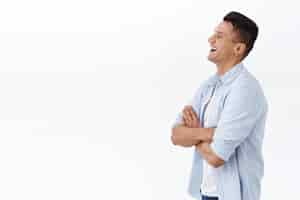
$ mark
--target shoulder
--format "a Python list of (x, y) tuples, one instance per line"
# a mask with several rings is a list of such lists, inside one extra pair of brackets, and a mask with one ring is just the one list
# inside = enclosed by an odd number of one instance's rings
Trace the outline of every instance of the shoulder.
[(202, 94), (206, 93), (209, 88), (213, 86), (216, 81), (216, 78), (217, 80), (216, 74), (212, 74), (214, 75), (211, 75), (206, 79), (200, 83), (199, 87), (197, 89), (197, 93)]
[(240, 74), (232, 84), (230, 93), (234, 96), (244, 101), (248, 102), (252, 104), (257, 104), (260, 108), (264, 107), (263, 108), (267, 109), (268, 106), (266, 98), (262, 87), (260, 83), (256, 77), (250, 72), (245, 68), (244, 68)]

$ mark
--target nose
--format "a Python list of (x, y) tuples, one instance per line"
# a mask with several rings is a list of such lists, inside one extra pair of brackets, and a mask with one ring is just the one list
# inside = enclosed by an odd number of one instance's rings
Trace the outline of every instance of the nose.
[(211, 35), (208, 39), (209, 44), (210, 43), (213, 43), (214, 39), (214, 35)]
[(211, 35), (208, 39), (209, 44), (211, 41), (212, 36)]

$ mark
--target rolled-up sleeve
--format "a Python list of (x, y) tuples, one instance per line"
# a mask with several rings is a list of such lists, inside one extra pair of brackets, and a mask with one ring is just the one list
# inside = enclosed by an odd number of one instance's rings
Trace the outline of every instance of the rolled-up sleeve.
[(229, 93), (225, 99), (224, 106), (218, 123), (214, 133), (213, 140), (211, 144), (211, 148), (217, 156), (224, 160), (224, 161), (228, 161), (230, 157), (234, 152), (237, 147), (249, 136), (254, 128), (256, 123), (264, 109), (262, 99), (256, 87), (251, 86), (245, 84), (232, 89)]

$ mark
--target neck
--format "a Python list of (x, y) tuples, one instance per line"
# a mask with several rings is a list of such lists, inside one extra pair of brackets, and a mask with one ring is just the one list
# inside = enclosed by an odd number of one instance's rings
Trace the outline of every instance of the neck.
[(238, 60), (230, 60), (232, 61), (228, 61), (224, 63), (216, 64), (217, 66), (217, 73), (220, 77), (221, 76), (231, 69), (232, 68), (237, 64), (242, 61)]

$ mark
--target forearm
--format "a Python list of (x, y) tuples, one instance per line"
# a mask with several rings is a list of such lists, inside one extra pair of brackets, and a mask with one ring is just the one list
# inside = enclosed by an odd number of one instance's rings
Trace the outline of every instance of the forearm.
[(189, 147), (197, 144), (203, 141), (207, 142), (211, 142), (213, 137), (213, 128), (191, 128), (181, 125), (183, 126), (178, 126), (172, 129), (172, 141), (174, 145), (178, 145), (186, 147)]
[(210, 145), (211, 142), (201, 142), (195, 146), (196, 150), (200, 153), (204, 160), (205, 160), (212, 166), (216, 168), (224, 164), (224, 160), (220, 159), (215, 153), (212, 149)]
[(196, 150), (201, 154), (204, 159), (208, 161), (208, 159), (209, 161), (212, 153), (212, 151), (210, 147), (210, 143), (208, 142), (201, 142), (201, 145), (200, 143), (195, 146)]

